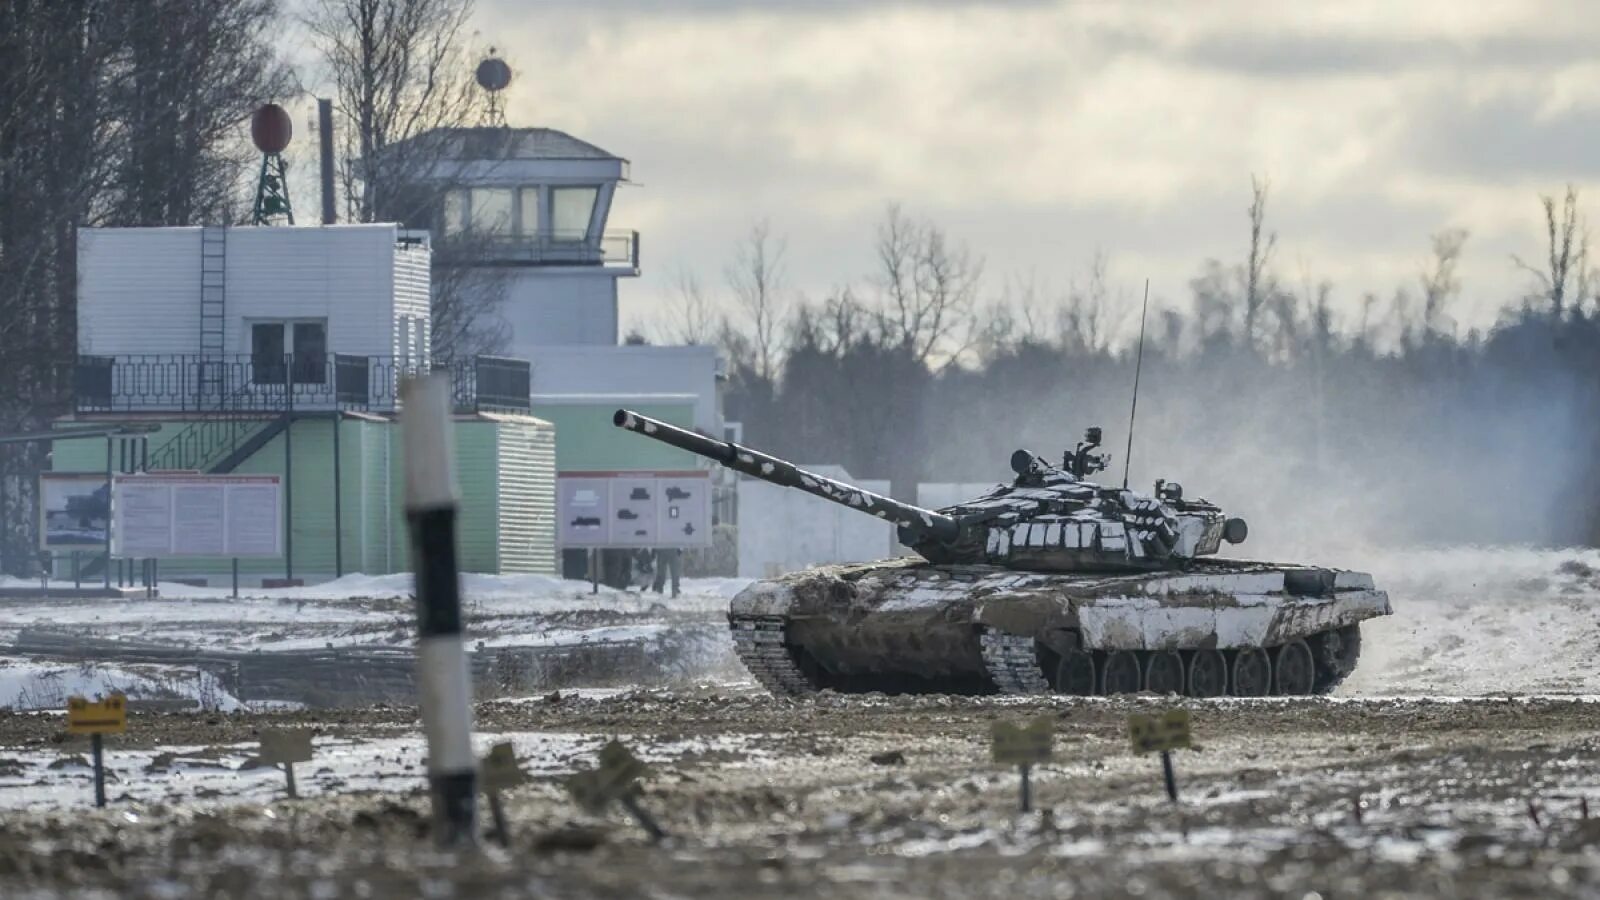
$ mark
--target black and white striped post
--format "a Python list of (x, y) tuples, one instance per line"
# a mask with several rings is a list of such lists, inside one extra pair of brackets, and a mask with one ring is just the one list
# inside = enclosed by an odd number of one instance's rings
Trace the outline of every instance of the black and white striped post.
[(407, 514), (419, 626), (418, 668), (419, 706), (428, 748), (428, 768), (434, 815), (434, 830), (442, 845), (457, 845), (475, 842), (477, 761), (471, 744), (472, 720), (470, 679), (463, 634), (456, 546), (456, 524), (459, 493), (454, 474), (453, 434), (450, 420), (452, 387), (447, 373), (409, 380), (404, 388), (402, 419)]

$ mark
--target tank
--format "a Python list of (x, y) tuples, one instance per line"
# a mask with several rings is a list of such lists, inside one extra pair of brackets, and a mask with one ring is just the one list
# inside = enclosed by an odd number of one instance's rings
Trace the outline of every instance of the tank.
[(1114, 694), (1147, 691), (1202, 697), (1316, 694), (1330, 691), (1353, 671), (1360, 653), (1360, 622), (1392, 612), (1388, 598), (1365, 573), (1330, 568), (1215, 558), (1222, 542), (1243, 543), (1248, 526), (1204, 499), (1188, 498), (1177, 482), (1157, 481), (1152, 495), (1090, 481), (1107, 466), (1098, 427), (1056, 465), (1025, 449), (1011, 455), (1014, 479), (973, 500), (937, 510), (923, 509), (828, 478), (739, 444), (714, 439), (628, 410), (617, 410), (613, 422), (619, 427), (711, 459), (742, 474), (808, 493), (896, 524), (900, 541), (921, 557), (819, 567), (755, 582), (731, 600), (729, 619), (738, 656), (756, 680), (776, 695), (801, 696), (817, 692)]

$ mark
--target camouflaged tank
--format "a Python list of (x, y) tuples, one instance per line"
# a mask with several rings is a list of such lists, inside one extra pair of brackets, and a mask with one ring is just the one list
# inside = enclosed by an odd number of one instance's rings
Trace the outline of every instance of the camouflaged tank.
[(1330, 691), (1354, 669), (1360, 649), (1359, 622), (1391, 613), (1388, 598), (1365, 573), (1317, 567), (1205, 558), (1247, 536), (1246, 524), (1204, 500), (1186, 498), (1179, 484), (1158, 481), (1153, 496), (1088, 481), (1107, 464), (1096, 428), (1057, 467), (1024, 450), (1012, 455), (1015, 479), (974, 500), (938, 510), (921, 509), (824, 477), (735, 443), (720, 441), (626, 410), (616, 411), (615, 425), (717, 461), (743, 474), (800, 490), (897, 524), (900, 541), (922, 557), (820, 567), (754, 583), (732, 599), (729, 617), (738, 654), (753, 676), (776, 695), (803, 695), (814, 692), (1115, 694), (1145, 690), (1202, 697), (1314, 694)]

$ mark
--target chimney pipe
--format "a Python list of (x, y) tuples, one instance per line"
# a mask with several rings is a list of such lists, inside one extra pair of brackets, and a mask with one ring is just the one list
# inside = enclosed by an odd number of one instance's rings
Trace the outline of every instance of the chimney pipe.
[(320, 147), (322, 218), (323, 225), (330, 225), (336, 223), (335, 196), (333, 127), (332, 104), (331, 99), (319, 98), (317, 102), (318, 108), (318, 126)]

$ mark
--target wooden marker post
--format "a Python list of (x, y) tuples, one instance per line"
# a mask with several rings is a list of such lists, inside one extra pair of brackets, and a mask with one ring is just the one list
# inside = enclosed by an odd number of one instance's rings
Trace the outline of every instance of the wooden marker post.
[(503, 742), (494, 745), (486, 756), (479, 762), (479, 790), (487, 795), (495, 827), (497, 841), (502, 847), (509, 846), (509, 829), (500, 795), (504, 791), (528, 782), (529, 776), (521, 768), (511, 743)]
[(568, 778), (567, 786), (575, 801), (590, 814), (600, 815), (611, 802), (618, 802), (649, 835), (653, 842), (659, 842), (668, 835), (637, 801), (637, 781), (648, 772), (647, 767), (637, 759), (619, 741), (611, 740), (600, 752), (598, 769), (574, 774)]
[(68, 733), (73, 734), (87, 734), (91, 736), (92, 756), (96, 807), (104, 807), (106, 803), (103, 751), (103, 734), (123, 734), (126, 729), (126, 697), (120, 693), (113, 693), (104, 699), (91, 701), (81, 696), (73, 696), (68, 699)]
[(303, 729), (262, 731), (261, 736), (260, 761), (265, 764), (282, 766), (286, 776), (287, 796), (291, 799), (298, 798), (293, 766), (297, 762), (309, 762), (313, 759), (311, 730)]
[(1177, 802), (1178, 796), (1171, 754), (1172, 749), (1191, 748), (1190, 725), (1190, 713), (1183, 709), (1176, 709), (1157, 715), (1130, 715), (1127, 720), (1133, 753), (1139, 754), (1160, 751), (1166, 788), (1170, 801)]
[(418, 701), (428, 748), (428, 765), (435, 835), (442, 846), (476, 843), (476, 759), (472, 746), (471, 684), (463, 636), (456, 543), (456, 525), (459, 496), (454, 466), (451, 381), (448, 372), (408, 380), (403, 387), (402, 438), (406, 484), (406, 505), (419, 627), (418, 666)]
[(995, 722), (991, 728), (993, 760), (998, 763), (1018, 766), (1020, 775), (1020, 808), (1022, 812), (1030, 812), (1032, 807), (1030, 778), (1032, 766), (1050, 761), (1053, 754), (1053, 722), (1050, 716), (1040, 716), (1024, 727), (1002, 722)]

